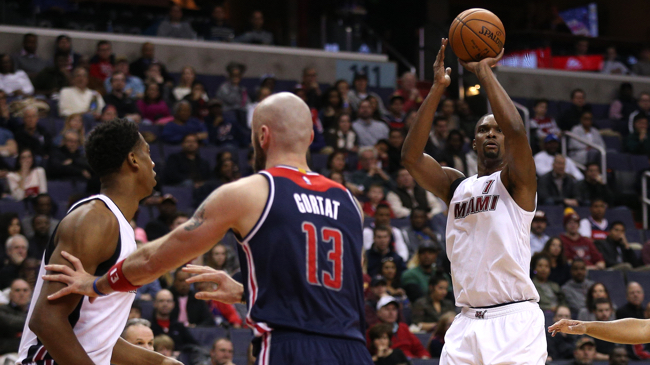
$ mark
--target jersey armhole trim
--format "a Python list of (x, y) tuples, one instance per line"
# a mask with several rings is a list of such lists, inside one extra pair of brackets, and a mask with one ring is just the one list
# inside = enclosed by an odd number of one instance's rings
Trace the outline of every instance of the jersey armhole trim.
[(462, 181), (466, 179), (466, 177), (461, 177), (463, 178), (459, 178), (453, 181), (450, 187), (449, 194), (448, 200), (451, 202), (452, 199), (455, 192), (455, 191), (461, 183)]
[(253, 237), (260, 228), (266, 219), (269, 213), (270, 209), (273, 204), (275, 191), (274, 181), (272, 175), (266, 171), (261, 171), (260, 174), (264, 176), (268, 180), (269, 186), (269, 192), (265, 206), (265, 207), (260, 217), (249, 233), (240, 240), (239, 240), (241, 244), (246, 243)]
[(349, 189), (346, 188), (346, 191), (352, 202), (359, 215), (362, 229), (363, 229), (364, 224), (364, 220), (362, 211), (360, 209), (356, 199), (354, 198)]

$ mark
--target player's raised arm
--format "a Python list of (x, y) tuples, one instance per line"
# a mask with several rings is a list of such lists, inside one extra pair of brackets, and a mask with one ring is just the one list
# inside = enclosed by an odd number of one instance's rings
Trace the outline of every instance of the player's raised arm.
[(622, 344), (644, 344), (650, 342), (650, 320), (644, 320), (631, 318), (621, 319), (621, 320), (601, 322), (599, 321), (587, 322), (563, 319), (550, 326), (548, 330), (554, 337), (556, 332), (579, 335), (585, 334), (605, 341)]
[(504, 136), (505, 151), (504, 158), (505, 165), (502, 175), (503, 182), (512, 193), (515, 200), (523, 209), (530, 211), (535, 210), (535, 196), (537, 188), (535, 164), (524, 124), (518, 111), (512, 101), (498, 81), (492, 70), (503, 55), (503, 50), (497, 57), (484, 59), (478, 62), (460, 62), (468, 71), (476, 74), (482, 86), (486, 92), (496, 121)]
[(421, 186), (441, 198), (448, 204), (450, 199), (449, 190), (452, 182), (464, 175), (455, 169), (441, 166), (435, 159), (424, 152), (437, 107), (441, 98), (451, 81), (450, 77), (451, 69), (444, 67), (445, 50), (448, 40), (443, 38), (442, 44), (434, 64), (434, 83), (428, 95), (418, 111), (416, 121), (410, 128), (402, 149), (402, 163), (417, 182)]

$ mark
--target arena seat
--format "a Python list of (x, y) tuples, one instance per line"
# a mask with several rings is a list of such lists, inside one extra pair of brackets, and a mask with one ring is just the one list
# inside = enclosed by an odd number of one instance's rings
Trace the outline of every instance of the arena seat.
[[(216, 166), (216, 157), (218, 153), (225, 150), (225, 148), (220, 148), (216, 146), (212, 145), (206, 145), (199, 148), (199, 153), (202, 158), (207, 161), (210, 167), (210, 170), (214, 170)], [(233, 155), (237, 155), (234, 152)], [(232, 157), (235, 158), (237, 157)]]
[(178, 145), (162, 144), (162, 154), (164, 159), (166, 160), (170, 155), (181, 151), (182, 150), (182, 146), (180, 144)]
[(626, 287), (622, 271), (593, 270), (590, 270), (588, 274), (589, 278), (594, 281), (603, 283), (608, 290), (612, 301), (618, 308), (624, 306), (626, 302), (626, 296), (625, 289)]
[(25, 216), (28, 211), (27, 206), (28, 203), (25, 201), (16, 201), (11, 198), (0, 199), (0, 212), (4, 213), (7, 212), (13, 212), (18, 214), (21, 218)]
[(414, 333), (414, 334), (419, 340), (426, 349), (428, 344), (430, 337), (431, 339), (431, 334), (426, 332), (416, 332), (418, 333)]
[(632, 212), (629, 208), (624, 206), (614, 207), (607, 210), (605, 217), (610, 223), (616, 221), (620, 221), (624, 223), (626, 227), (626, 236), (629, 242), (642, 242), (639, 230), (637, 228), (633, 217)]
[(536, 208), (542, 211), (546, 214), (548, 221), (548, 226), (551, 227), (553, 226), (558, 227), (563, 227), (563, 216), (564, 208), (561, 206), (541, 205)]
[(153, 306), (153, 301), (148, 301), (141, 300), (137, 301), (140, 306), (141, 310), (141, 318), (149, 319), (153, 318), (154, 309)]
[(311, 155), (311, 162), (310, 166), (312, 170), (319, 173), (324, 169), (327, 167), (327, 161), (329, 156), (325, 154), (321, 154), (315, 153)]
[(247, 356), (249, 345), (253, 337), (253, 332), (249, 329), (236, 329), (232, 328), (230, 331), (230, 338), (233, 344), (234, 350), (234, 356), (239, 358), (239, 356), (243, 357)]
[(172, 194), (177, 200), (177, 207), (178, 211), (182, 211), (187, 213), (191, 213), (190, 211), (192, 207), (192, 188), (184, 186), (163, 186), (162, 188), (163, 194)]
[(225, 328), (219, 327), (195, 327), (193, 328), (189, 327), (187, 328), (190, 333), (197, 341), (201, 345), (210, 348), (215, 340), (216, 339), (222, 337), (227, 337), (228, 332)]
[(631, 166), (634, 171), (640, 171), (645, 170), (650, 168), (650, 162), (647, 155), (630, 155), (630, 161), (632, 166)]
[(411, 359), (411, 364), (414, 365), (438, 365), (439, 363), (439, 359)]
[(154, 208), (150, 206), (140, 205), (139, 207), (138, 214), (136, 222), (138, 227), (145, 228), (146, 224), (157, 217), (157, 212), (154, 213)]
[(619, 171), (623, 170), (625, 171), (632, 170), (632, 167), (629, 156), (628, 154), (620, 153), (610, 153), (606, 155), (606, 159), (608, 168), (609, 171), (612, 167), (616, 167), (616, 170)]
[(626, 273), (627, 278), (627, 282), (638, 282), (642, 287), (645, 293), (644, 297), (643, 308), (646, 308), (647, 303), (650, 301), (650, 272), (638, 272), (630, 271)]
[[(609, 119), (598, 119), (593, 121), (594, 126), (599, 129), (614, 129), (617, 122)], [(605, 136), (602, 137), (605, 138)]]
[(605, 143), (607, 152), (613, 152), (617, 153), (622, 151), (622, 143), (620, 137), (616, 136), (602, 136), (603, 139)]

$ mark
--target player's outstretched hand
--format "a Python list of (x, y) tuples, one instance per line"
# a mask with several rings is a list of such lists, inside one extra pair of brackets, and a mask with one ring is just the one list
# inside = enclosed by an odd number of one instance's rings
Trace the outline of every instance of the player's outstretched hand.
[(464, 68), (469, 71), (475, 74), (478, 72), (480, 66), (484, 65), (492, 68), (496, 66), (499, 61), (500, 61), (504, 54), (505, 49), (501, 49), (503, 50), (495, 57), (491, 58), (486, 58), (480, 61), (476, 62), (467, 62), (460, 60), (459, 61)]
[(581, 321), (574, 320), (562, 319), (549, 327), (548, 331), (554, 337), (557, 332), (559, 332), (576, 335), (580, 335), (585, 334), (586, 330), (585, 324)]
[(91, 303), (97, 295), (93, 289), (93, 283), (96, 277), (86, 272), (80, 260), (74, 256), (62, 250), (61, 256), (67, 260), (73, 265), (74, 269), (64, 265), (53, 264), (45, 265), (44, 269), (53, 273), (41, 277), (45, 280), (60, 282), (67, 285), (66, 287), (48, 296), (48, 300), (55, 300), (67, 295), (76, 293), (90, 297)]
[(450, 74), (451, 76), (451, 68), (447, 67), (447, 68), (444, 67), (445, 51), (448, 43), (448, 39), (443, 38), (441, 47), (435, 61), (433, 66), (434, 76), (434, 84), (438, 84), (448, 88), (451, 82)]
[(228, 304), (232, 304), (241, 302), (244, 287), (224, 271), (216, 270), (206, 266), (188, 265), (182, 269), (184, 271), (195, 275), (185, 280), (189, 283), (204, 282), (213, 282), (217, 284), (217, 289), (214, 291), (204, 291), (196, 293), (195, 297), (198, 299), (207, 300), (213, 300)]

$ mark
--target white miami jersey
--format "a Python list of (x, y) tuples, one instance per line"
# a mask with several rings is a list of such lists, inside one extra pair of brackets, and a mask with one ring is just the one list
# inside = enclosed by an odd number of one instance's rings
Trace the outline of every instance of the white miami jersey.
[[(81, 345), (94, 363), (98, 365), (109, 365), (113, 348), (122, 332), (135, 297), (135, 293), (115, 292), (103, 297), (98, 297), (91, 305), (88, 297), (83, 297), (79, 304), (68, 318), (75, 334)], [(45, 251), (33, 297), (29, 310), (20, 345), (18, 364), (25, 364), (52, 365), (56, 363), (36, 335), (29, 329), (28, 325), (43, 283), (41, 277), (45, 274), (44, 265), (48, 263), (54, 249), (55, 230)], [(102, 200), (116, 217), (119, 223), (120, 233), (115, 252), (110, 259), (100, 264), (95, 271), (95, 275), (100, 276), (104, 274), (116, 263), (124, 259), (137, 249), (133, 229), (120, 210), (111, 199), (104, 195), (95, 195), (81, 201), (69, 209), (68, 214), (81, 205), (93, 200)]]
[(529, 238), (531, 223), (535, 212), (528, 212), (519, 207), (505, 187), (501, 179), (501, 170), (487, 176), (479, 177), (475, 175), (462, 180), (453, 193), (449, 208), (446, 232), (446, 244), (448, 257), (451, 263), (451, 270), (456, 306), (465, 307), (485, 307), (500, 304), (526, 300), (539, 301), (539, 295), (529, 275), (531, 254)]

